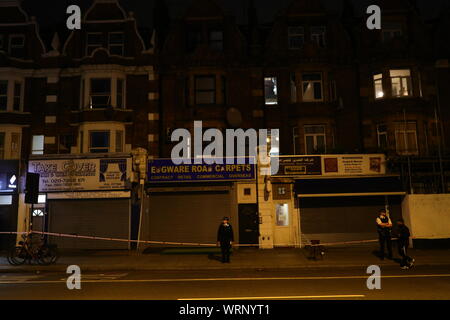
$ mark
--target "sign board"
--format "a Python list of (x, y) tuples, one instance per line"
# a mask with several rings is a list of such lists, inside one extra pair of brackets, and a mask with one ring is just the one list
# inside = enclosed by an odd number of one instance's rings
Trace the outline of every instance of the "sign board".
[(69, 159), (35, 160), (29, 161), (28, 172), (40, 174), (39, 188), (39, 192), (81, 191), (110, 190), (122, 190), (127, 188), (126, 181), (130, 179), (131, 169), (131, 158), (105, 158), (101, 159)]
[(154, 159), (148, 161), (148, 182), (188, 182), (211, 181), (230, 181), (251, 180), (255, 179), (255, 164), (250, 163), (247, 160), (245, 164), (208, 164), (204, 163), (200, 164), (181, 164), (177, 165), (170, 159)]
[(18, 190), (19, 177), (18, 172), (18, 161), (12, 160), (0, 160), (0, 193), (16, 193)]
[(274, 176), (351, 176), (382, 175), (386, 174), (385, 154), (353, 154), (351, 155), (328, 155), (306, 156), (282, 156), (278, 158), (279, 162), (279, 172)]

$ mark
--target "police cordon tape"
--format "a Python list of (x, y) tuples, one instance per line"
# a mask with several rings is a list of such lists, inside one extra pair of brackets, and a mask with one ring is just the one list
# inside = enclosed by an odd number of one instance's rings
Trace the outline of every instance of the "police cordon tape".
[[(135, 240), (114, 238), (93, 236), (89, 236), (72, 234), (66, 234), (60, 233), (35, 231), (33, 231), (27, 232), (0, 232), (0, 234), (6, 234), (10, 235), (17, 234), (36, 234), (52, 236), (70, 238), (84, 239), (93, 240), (99, 240), (112, 241), (133, 243), (154, 244), (172, 245), (187, 246), (205, 246), (209, 247), (217, 245), (214, 243), (203, 243), (181, 242), (156, 241), (148, 240)], [(359, 244), (376, 242), (380, 241), (377, 238), (372, 240), (345, 241), (339, 242), (334, 242), (311, 244), (307, 244), (306, 246), (314, 247), (353, 244)], [(233, 246), (238, 247), (259, 247), (259, 244), (233, 244)], [(396, 240), (398, 238), (392, 238), (392, 240)]]

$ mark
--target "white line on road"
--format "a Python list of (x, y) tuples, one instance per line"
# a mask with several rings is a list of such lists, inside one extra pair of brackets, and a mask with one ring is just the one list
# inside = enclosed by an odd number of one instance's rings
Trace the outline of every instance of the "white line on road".
[[(259, 281), (282, 280), (334, 280), (357, 279), (367, 279), (368, 276), (341, 276), (309, 277), (304, 276), (302, 277), (262, 277), (258, 278), (252, 277), (230, 278), (185, 278), (163, 279), (116, 279), (88, 280), (82, 280), (83, 283), (124, 283), (167, 282), (187, 282), (210, 281)], [(420, 278), (443, 277), (450, 277), (450, 274), (428, 274), (418, 275), (413, 274), (409, 275), (393, 275), (381, 276), (381, 278)], [(48, 284), (65, 282), (66, 278), (62, 280), (45, 280), (39, 281), (28, 280), (24, 283), (28, 284)], [(0, 280), (0, 284), (5, 284), (18, 283), (15, 281)]]
[(329, 299), (334, 298), (332, 299), (341, 298), (364, 298), (366, 295), (318, 295), (314, 296), (280, 296), (258, 297), (229, 297), (223, 298), (225, 297), (217, 298), (180, 298), (176, 300), (183, 301), (207, 300), (267, 300), (290, 299)]

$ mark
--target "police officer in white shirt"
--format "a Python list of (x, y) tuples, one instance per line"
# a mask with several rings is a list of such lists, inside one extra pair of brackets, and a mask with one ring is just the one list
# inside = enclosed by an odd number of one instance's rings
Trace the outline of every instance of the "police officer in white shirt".
[(377, 230), (379, 235), (380, 251), (380, 259), (384, 261), (385, 253), (385, 246), (387, 247), (388, 255), (388, 259), (392, 259), (392, 246), (391, 237), (392, 223), (384, 208), (379, 211), (379, 215), (376, 220), (377, 226)]

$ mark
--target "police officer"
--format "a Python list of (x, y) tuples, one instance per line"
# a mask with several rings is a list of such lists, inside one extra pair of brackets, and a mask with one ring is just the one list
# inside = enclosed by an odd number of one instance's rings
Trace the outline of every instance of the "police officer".
[(230, 261), (230, 249), (234, 240), (233, 230), (231, 225), (229, 223), (229, 219), (228, 217), (224, 217), (222, 222), (218, 229), (217, 238), (217, 245), (221, 247), (222, 257), (222, 263), (229, 263)]
[(381, 260), (384, 260), (385, 252), (385, 246), (387, 246), (388, 255), (388, 259), (392, 259), (392, 246), (391, 237), (392, 223), (389, 217), (388, 217), (385, 209), (381, 209), (379, 212), (379, 216), (376, 220), (377, 226), (377, 230), (379, 235), (380, 251), (380, 256)]

